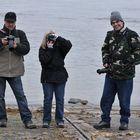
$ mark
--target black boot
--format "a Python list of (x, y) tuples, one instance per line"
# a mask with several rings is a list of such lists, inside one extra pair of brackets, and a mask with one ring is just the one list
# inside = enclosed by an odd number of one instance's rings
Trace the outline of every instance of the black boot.
[(0, 127), (7, 127), (7, 121), (3, 119), (4, 120), (0, 120)]
[(128, 124), (126, 123), (121, 123), (119, 129), (120, 130), (128, 130)]
[(50, 128), (50, 122), (43, 122), (43, 124), (42, 128)]
[(102, 121), (101, 121), (97, 124), (92, 126), (94, 127), (94, 128), (99, 130), (105, 128), (110, 128), (110, 123)]
[(64, 127), (64, 122), (58, 122), (57, 125), (58, 128), (64, 128), (65, 126)]
[(24, 123), (25, 127), (25, 128), (29, 129), (33, 129), (37, 128), (35, 124), (32, 124), (34, 123), (30, 120), (31, 121), (28, 121)]

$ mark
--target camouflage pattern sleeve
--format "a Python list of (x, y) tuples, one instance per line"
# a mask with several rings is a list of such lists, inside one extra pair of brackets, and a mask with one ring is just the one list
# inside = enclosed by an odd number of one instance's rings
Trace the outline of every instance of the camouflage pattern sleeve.
[(102, 47), (102, 60), (103, 64), (107, 64), (105, 63), (109, 64), (109, 56), (110, 58), (109, 54), (110, 56), (109, 49), (109, 34), (111, 33), (107, 32), (106, 39), (105, 37), (104, 43)]
[(140, 38), (136, 32), (133, 32), (131, 35), (130, 40), (131, 42), (132, 52), (130, 56), (130, 58), (128, 58), (128, 61), (133, 64), (135, 65), (140, 64)]

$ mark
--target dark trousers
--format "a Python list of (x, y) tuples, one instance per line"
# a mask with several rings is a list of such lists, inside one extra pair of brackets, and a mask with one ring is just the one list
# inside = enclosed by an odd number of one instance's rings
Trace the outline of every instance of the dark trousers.
[(60, 122), (64, 122), (63, 118), (64, 114), (64, 101), (65, 87), (65, 83), (42, 83), (44, 94), (44, 111), (43, 122), (50, 122), (51, 120), (51, 111), (52, 107), (53, 91), (55, 94), (56, 101), (56, 105), (55, 118), (57, 123)]
[(22, 85), (21, 77), (11, 77), (13, 78), (0, 77), (0, 120), (7, 120), (6, 106), (5, 103), (5, 97), (6, 81), (7, 81), (12, 89), (17, 101), (21, 117), (22, 121), (25, 122), (30, 121), (32, 117), (32, 115), (29, 109), (28, 110), (28, 106), (26, 98), (24, 94), (23, 88)]
[(129, 122), (128, 118), (130, 117), (130, 101), (133, 88), (133, 79), (127, 80), (116, 80), (109, 78), (111, 77), (106, 76), (105, 81), (103, 93), (100, 104), (102, 112), (101, 119), (102, 117), (102, 121), (109, 122), (110, 122), (111, 118), (110, 117), (110, 113), (112, 106), (113, 103), (114, 101), (116, 93), (118, 96), (120, 108), (120, 114), (121, 116), (120, 123), (124, 122), (128, 124)]

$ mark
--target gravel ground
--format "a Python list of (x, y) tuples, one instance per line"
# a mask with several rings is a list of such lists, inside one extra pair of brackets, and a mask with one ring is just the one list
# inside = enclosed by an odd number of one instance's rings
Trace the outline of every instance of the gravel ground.
[(118, 130), (119, 124), (119, 120), (120, 116), (118, 115), (119, 113), (118, 107), (114, 107), (112, 113), (111, 112), (112, 119), (111, 128), (98, 131), (93, 128), (93, 124), (98, 123), (99, 120), (100, 122), (100, 110), (98, 106), (96, 106), (89, 104), (85, 105), (81, 105), (80, 103), (76, 104), (69, 104), (65, 105), (65, 117), (85, 135), (83, 136), (81, 135), (78, 130), (73, 127), (66, 119), (65, 122), (65, 129), (57, 128), (56, 124), (54, 120), (54, 110), (53, 113), (53, 117), (50, 129), (42, 128), (42, 107), (36, 106), (30, 107), (32, 111), (33, 115), (33, 122), (37, 125), (37, 129), (31, 129), (33, 130), (25, 129), (23, 124), (21, 120), (20, 121), (20, 116), (16, 106), (9, 106), (7, 107), (8, 117), (8, 123), (6, 128), (0, 128), (0, 140), (87, 140), (85, 139), (94, 140), (140, 140), (140, 108), (138, 107), (133, 107), (132, 110), (132, 115), (130, 119), (129, 130), (125, 131), (120, 131)]

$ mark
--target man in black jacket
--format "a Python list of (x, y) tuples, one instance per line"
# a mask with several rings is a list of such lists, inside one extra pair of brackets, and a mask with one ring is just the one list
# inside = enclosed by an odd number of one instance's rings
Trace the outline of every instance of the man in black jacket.
[(13, 91), (17, 101), (21, 117), (22, 120), (25, 125), (25, 127), (31, 129), (36, 127), (33, 123), (31, 119), (32, 117), (32, 115), (28, 107), (26, 97), (23, 90), (21, 78), (24, 74), (24, 69), (23, 56), (27, 54), (29, 52), (30, 48), (29, 42), (28, 41), (26, 37), (26, 35), (23, 31), (19, 30), (16, 29), (16, 14), (13, 12), (9, 12), (5, 14), (4, 25), (3, 29), (0, 30), (0, 127), (6, 127), (7, 125), (7, 117), (5, 103), (5, 97), (6, 81), (8, 82)]

